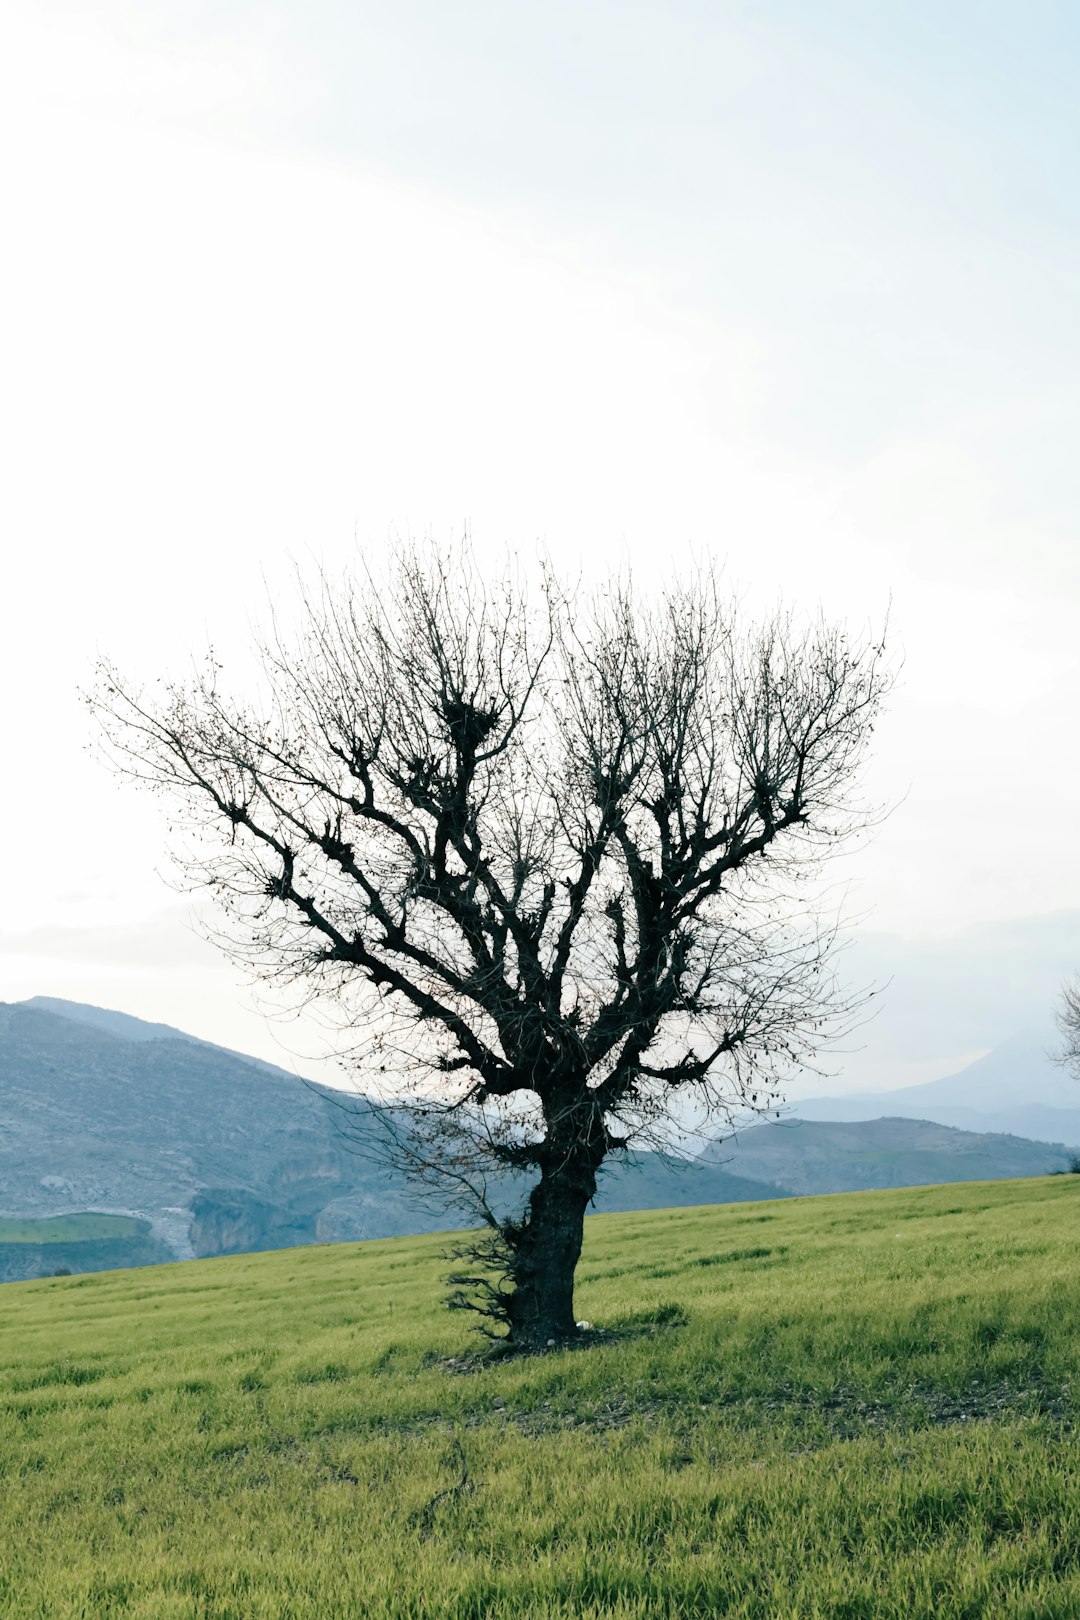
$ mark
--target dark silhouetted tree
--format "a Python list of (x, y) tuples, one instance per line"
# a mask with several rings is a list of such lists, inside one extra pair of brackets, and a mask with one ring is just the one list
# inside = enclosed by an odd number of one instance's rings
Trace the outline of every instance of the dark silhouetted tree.
[(293, 640), (275, 631), (260, 643), (263, 701), (227, 697), (214, 659), (185, 684), (162, 684), (149, 697), (106, 666), (93, 699), (121, 768), (168, 795), (174, 807), (175, 854), (190, 885), (211, 890), (229, 920), (227, 938), (264, 976), (298, 981), (342, 1007), (362, 1088), (383, 1102), (384, 1151), (426, 1188), (479, 1213), (482, 1228), (455, 1298), (504, 1323), (511, 1344), (527, 1348), (575, 1337), (574, 1280), (586, 1213), (607, 1156), (659, 1139), (683, 1097), (713, 1119), (775, 1106), (780, 1082), (849, 1011), (827, 964), (835, 933), (814, 901), (821, 858), (868, 819), (858, 794), (860, 766), (889, 680), (880, 639), (857, 643), (820, 620), (802, 629), (785, 613), (746, 629), (711, 574), (645, 602), (624, 582), (584, 599), (544, 572), (531, 593), (511, 571), (485, 581), (466, 555), (408, 552), (386, 580), (326, 578), (302, 599), (302, 629)]

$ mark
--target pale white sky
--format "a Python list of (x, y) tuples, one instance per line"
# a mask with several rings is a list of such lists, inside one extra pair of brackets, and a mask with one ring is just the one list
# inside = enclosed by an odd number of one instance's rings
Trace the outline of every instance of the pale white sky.
[[(207, 642), (239, 649), (267, 591), (285, 593), (291, 556), (336, 564), (399, 533), (473, 534), (479, 552), (543, 544), (557, 562), (598, 572), (628, 560), (645, 583), (679, 559), (716, 555), (753, 602), (784, 596), (860, 623), (880, 620), (890, 593), (905, 675), (879, 739), (870, 787), (897, 807), (872, 844), (843, 866), (875, 938), (928, 936), (965, 1012), (947, 1028), (928, 1016), (925, 1051), (871, 1028), (847, 1078), (926, 1078), (997, 1039), (1011, 950), (1036, 951), (1043, 975), (1015, 1001), (1026, 1018), (1080, 959), (1080, 755), (1077, 746), (1080, 428), (1079, 12), (1072, 5), (811, 0), (557, 0), (511, 7), (481, 0), (82, 3), (8, 0), (0, 26), (0, 131), (5, 252), (0, 267), (0, 411), (4, 585), (1, 999), (51, 993), (108, 1004), (282, 1061), (318, 1037), (266, 1026), (234, 972), (192, 935), (163, 881), (162, 814), (108, 777), (86, 751), (91, 733), (75, 694), (99, 649), (146, 676), (174, 670)], [(996, 942), (995, 993), (971, 1000), (971, 938), (982, 928)]]

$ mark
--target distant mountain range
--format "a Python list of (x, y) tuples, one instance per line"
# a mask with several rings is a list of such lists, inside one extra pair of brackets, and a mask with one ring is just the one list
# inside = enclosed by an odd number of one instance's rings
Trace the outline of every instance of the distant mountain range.
[(955, 1074), (926, 1083), (887, 1091), (808, 1099), (792, 1104), (791, 1115), (803, 1120), (862, 1121), (884, 1116), (922, 1119), (967, 1130), (1004, 1133), (1080, 1147), (1080, 1084), (1051, 1059), (1052, 1036), (1024, 1030)]
[(1005, 1134), (964, 1131), (925, 1120), (887, 1117), (857, 1122), (824, 1122), (789, 1119), (755, 1125), (704, 1150), (703, 1161), (724, 1164), (737, 1175), (751, 1177), (789, 1193), (804, 1195), (951, 1182), (1041, 1175), (1068, 1168), (1071, 1156), (1064, 1147)]
[[(373, 1128), (364, 1100), (304, 1082), (279, 1068), (121, 1013), (45, 998), (0, 1005), (0, 1280), (326, 1241), (341, 1241), (425, 1231), (461, 1222), (417, 1206), (401, 1179), (356, 1152), (356, 1140)], [(682, 1165), (650, 1152), (606, 1168), (595, 1204), (599, 1211), (717, 1203), (880, 1186), (1039, 1174), (1068, 1167), (1066, 1147), (1001, 1135), (906, 1119), (835, 1115), (827, 1125), (808, 1112), (847, 1106), (901, 1114), (896, 1099), (926, 1095), (930, 1106), (974, 1110), (973, 1096), (1000, 1114), (1012, 1073), (1020, 1076), (1031, 1050), (1019, 1047), (993, 1054), (951, 1080), (873, 1097), (799, 1104), (802, 1119), (751, 1127), (709, 1147), (698, 1159)], [(349, 1139), (341, 1130), (344, 1103)]]

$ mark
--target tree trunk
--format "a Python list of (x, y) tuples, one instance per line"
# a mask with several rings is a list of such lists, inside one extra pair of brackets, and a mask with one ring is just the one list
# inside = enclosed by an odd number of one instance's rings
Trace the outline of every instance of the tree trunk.
[(510, 1343), (523, 1348), (543, 1348), (551, 1342), (564, 1343), (578, 1336), (573, 1303), (575, 1270), (581, 1252), (585, 1211), (596, 1190), (596, 1168), (571, 1158), (542, 1168), (541, 1177), (531, 1193), (525, 1222), (514, 1238), (512, 1272), (515, 1286), (509, 1300)]

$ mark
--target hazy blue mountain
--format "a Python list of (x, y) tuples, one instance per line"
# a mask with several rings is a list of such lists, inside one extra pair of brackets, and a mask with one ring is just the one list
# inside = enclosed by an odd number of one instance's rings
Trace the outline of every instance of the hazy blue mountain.
[(685, 1161), (672, 1159), (657, 1153), (637, 1153), (626, 1162), (614, 1159), (601, 1173), (594, 1209), (599, 1213), (665, 1208), (770, 1199), (787, 1194), (747, 1173), (734, 1173), (725, 1163), (696, 1159)]
[(791, 1119), (759, 1124), (710, 1145), (701, 1156), (706, 1163), (723, 1163), (732, 1173), (761, 1181), (791, 1194), (813, 1194), (950, 1182), (1041, 1175), (1068, 1168), (1069, 1152), (1060, 1146), (1006, 1135), (964, 1131), (921, 1119), (880, 1118), (869, 1121), (822, 1122)]
[(190, 1040), (194, 1038), (171, 1026), (159, 1023), (145, 1021), (131, 1015), (82, 1003), (77, 1003), (47, 996), (37, 996), (16, 1004), (22, 1008), (50, 1013), (124, 1039), (143, 1041), (166, 1039)]
[[(121, 1013), (43, 998), (0, 1008), (0, 1278), (174, 1258), (411, 1233), (462, 1223), (415, 1204), (399, 1179), (356, 1152), (357, 1142), (342, 1135), (342, 1123), (361, 1144), (371, 1118), (362, 1100), (305, 1083), (284, 1070)], [(645, 1153), (632, 1165), (617, 1165), (604, 1177), (596, 1208), (647, 1208), (770, 1197), (770, 1189), (718, 1165), (673, 1165)], [(10, 1219), (35, 1221), (92, 1211), (131, 1217), (131, 1239), (56, 1241), (51, 1227), (13, 1234)]]
[(923, 1119), (968, 1130), (1008, 1133), (1046, 1141), (1080, 1145), (1080, 1084), (1068, 1076), (1051, 1058), (1052, 1036), (1028, 1030), (1014, 1036), (957, 1073), (924, 1084), (880, 1092), (808, 1099), (792, 1105), (792, 1115), (803, 1120), (849, 1121), (870, 1120), (885, 1116)]

